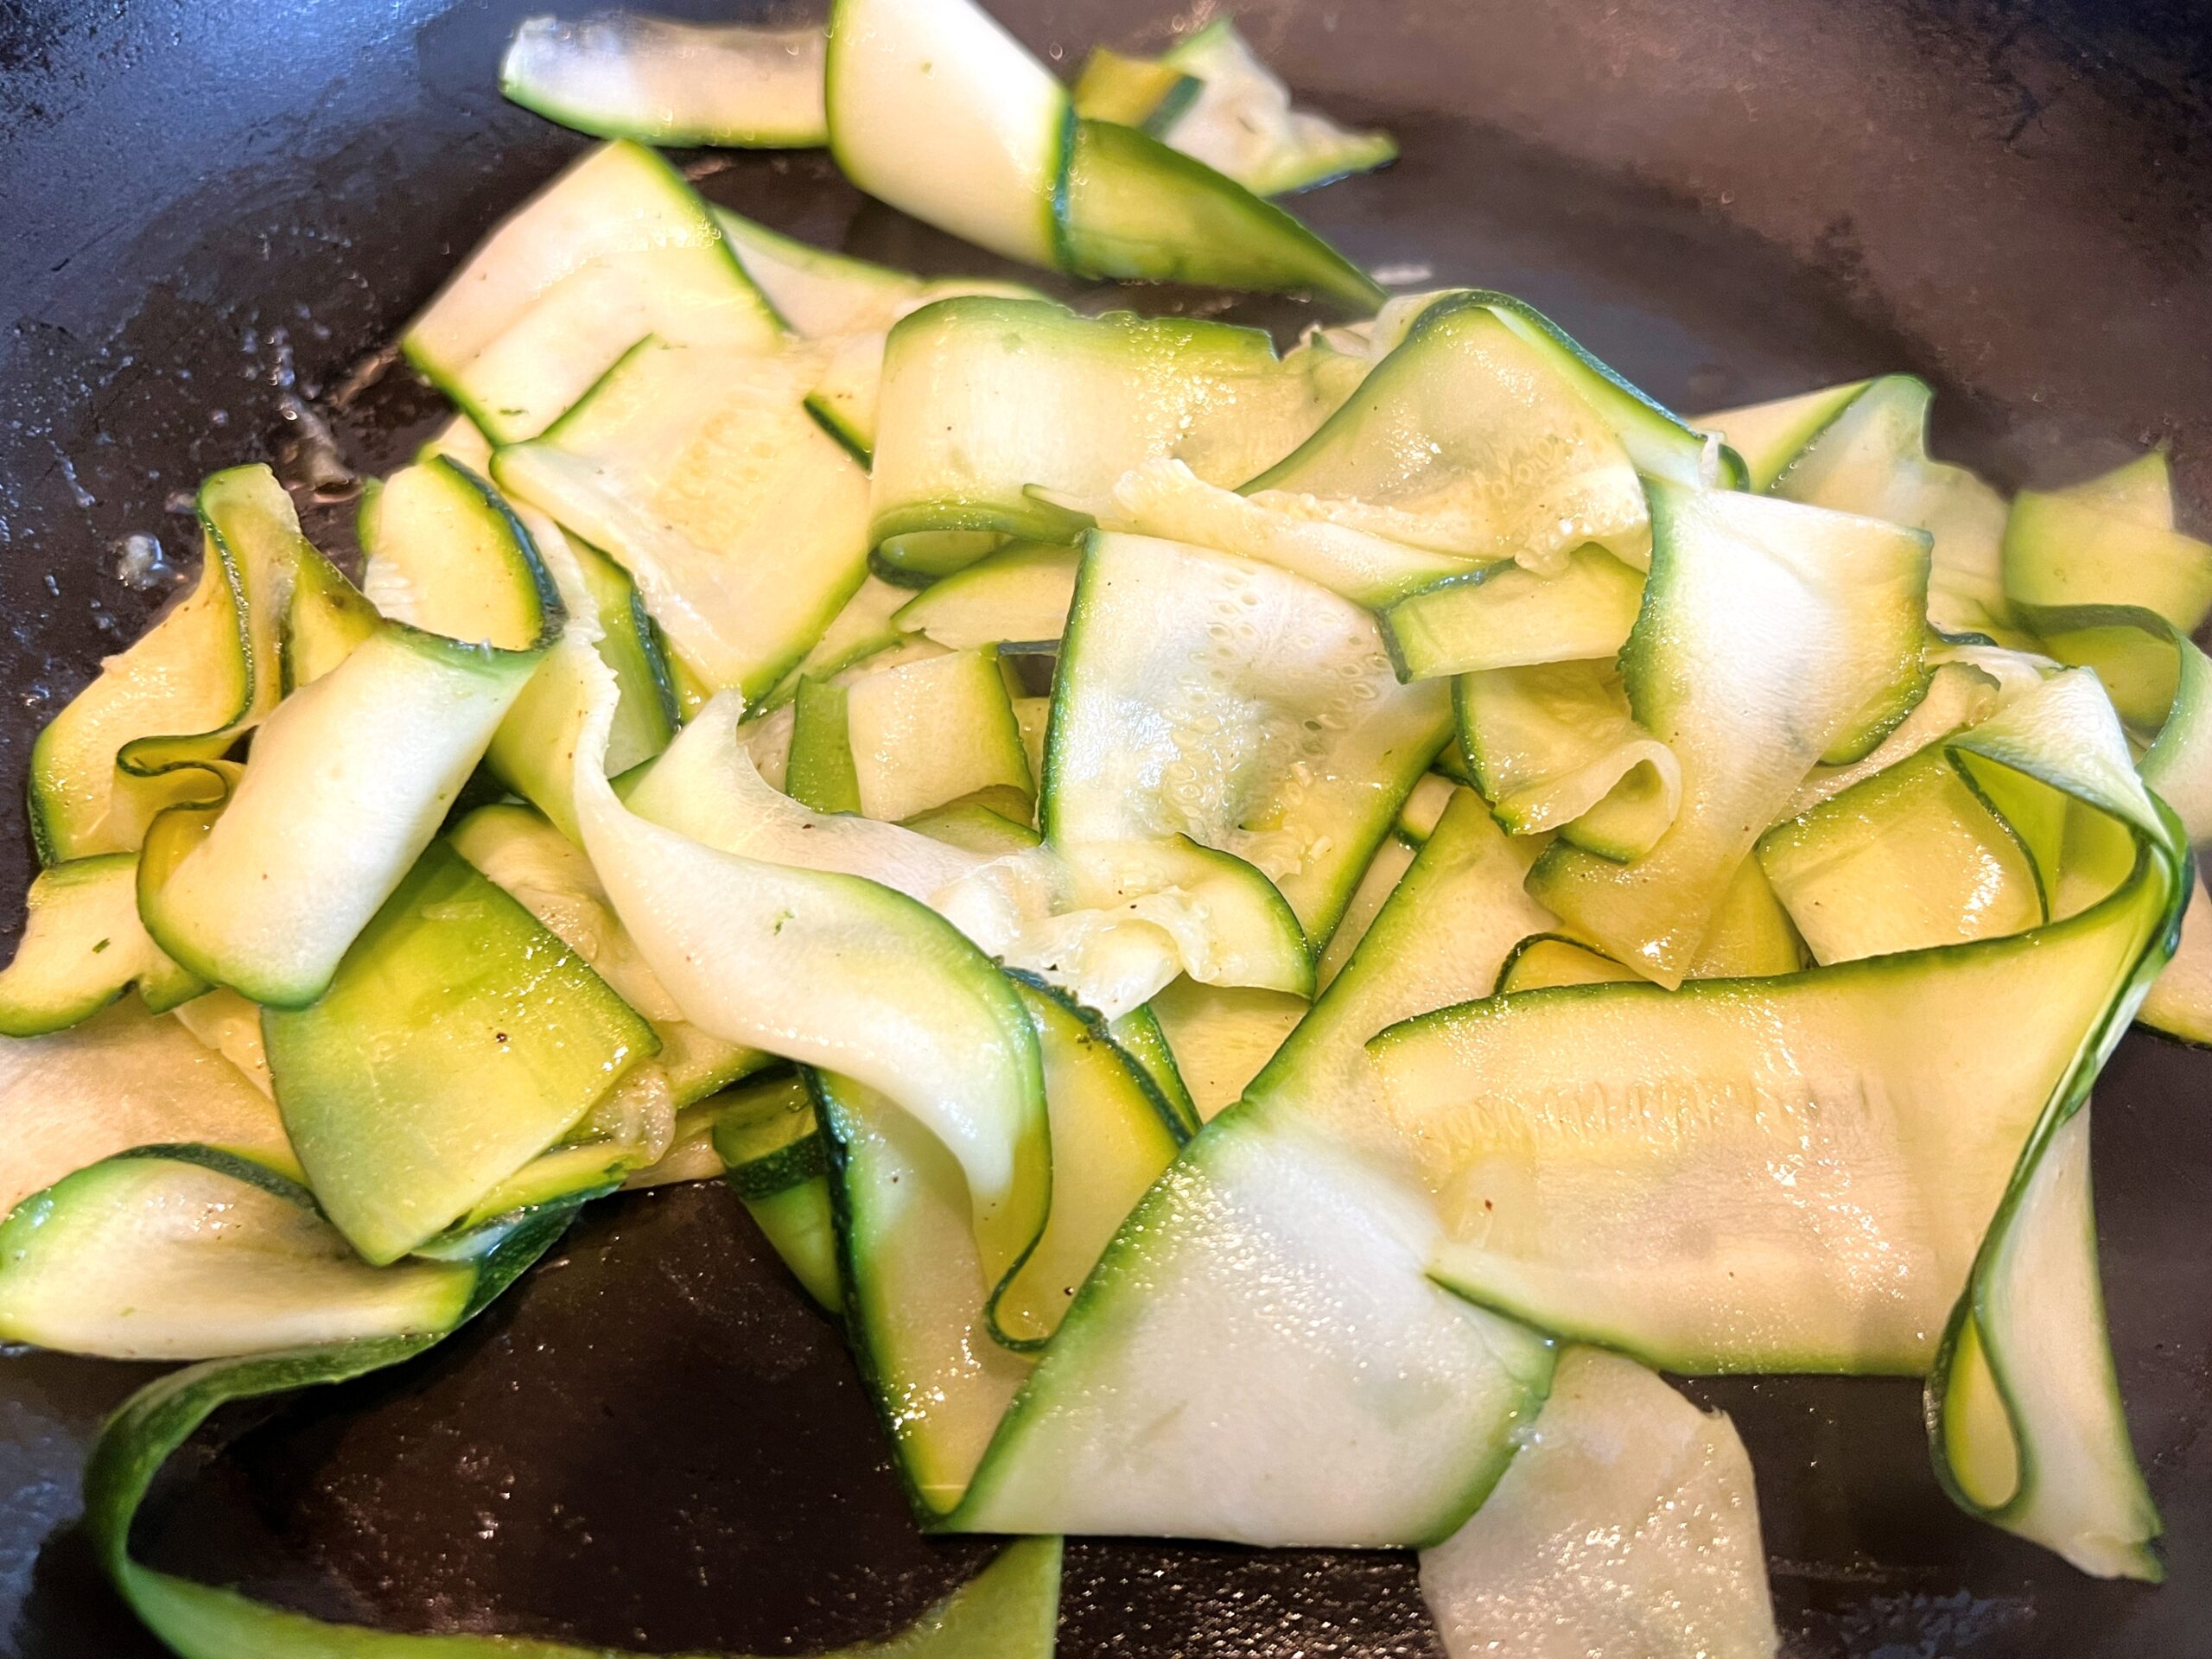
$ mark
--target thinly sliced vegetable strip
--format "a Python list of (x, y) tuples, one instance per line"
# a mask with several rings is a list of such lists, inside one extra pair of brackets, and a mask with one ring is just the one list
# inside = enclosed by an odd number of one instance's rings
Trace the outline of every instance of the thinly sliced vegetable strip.
[[(607, 136), (490, 235), (406, 332), (405, 352), (461, 413), (364, 503), (360, 586), (309, 544), (272, 474), (234, 467), (202, 488), (200, 583), (48, 724), (30, 756), (39, 876), (0, 996), (0, 1336), (72, 1352), (205, 1361), (142, 1390), (103, 1434), (86, 1484), (105, 1569), (180, 1654), (582, 1656), (559, 1643), (388, 1635), (313, 1621), (135, 1561), (128, 1528), (158, 1466), (222, 1404), (364, 1375), (423, 1353), (524, 1273), (582, 1205), (620, 1187), (725, 1175), (804, 1294), (842, 1319), (921, 1525), (942, 1531), (1135, 1534), (1281, 1546), (1413, 1547), (1451, 1650), (1766, 1654), (1776, 1647), (1743, 1446), (1641, 1368), (1921, 1376), (1936, 1474), (1961, 1507), (2103, 1576), (2158, 1577), (2158, 1513), (2129, 1439), (2105, 1326), (2089, 1177), (2090, 1090), (2130, 1020), (2212, 1044), (2212, 907), (2189, 849), (2212, 825), (2212, 664), (2188, 637), (2212, 609), (2212, 548), (2177, 529), (2165, 456), (2016, 499), (1927, 450), (1928, 386), (1895, 374), (1684, 422), (1518, 300), (1482, 289), (1411, 296), (1286, 349), (1256, 329), (1061, 306), (1014, 283), (923, 278), (806, 245), (705, 200), (644, 141), (826, 144), (863, 189), (1002, 255), (1079, 276), (1190, 281), (1376, 306), (1374, 283), (1262, 195), (1377, 164), (1395, 150), (1302, 111), (1224, 22), (1154, 60), (1101, 53), (1071, 94), (970, 0), (838, 0), (825, 35), (610, 18), (524, 25), (502, 83), (518, 100)], [(874, 1656), (1050, 1653), (1058, 1544), (1024, 1541)]]

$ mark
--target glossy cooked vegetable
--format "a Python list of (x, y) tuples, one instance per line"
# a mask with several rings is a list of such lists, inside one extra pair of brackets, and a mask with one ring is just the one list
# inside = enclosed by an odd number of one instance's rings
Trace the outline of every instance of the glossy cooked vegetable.
[(200, 583), (51, 721), (30, 757), (40, 874), (0, 996), (0, 1337), (86, 1354), (206, 1361), (143, 1390), (106, 1430), (88, 1478), (89, 1522), (107, 1571), (153, 1630), (188, 1656), (576, 1653), (558, 1644), (326, 1625), (136, 1563), (128, 1524), (156, 1470), (218, 1403), (359, 1376), (424, 1351), (524, 1273), (580, 1205), (620, 1187), (725, 1175), (804, 1293), (842, 1320), (924, 1528), (1031, 1535), (876, 1656), (1050, 1653), (1062, 1532), (1423, 1549), (1423, 1583), (1451, 1652), (1770, 1655), (1777, 1642), (1744, 1447), (1644, 1368), (1920, 1376), (1936, 1476), (1963, 1508), (2102, 1575), (2157, 1578), (2157, 1513), (2130, 1445), (2104, 1325), (2089, 1181), (2089, 1088), (2129, 1020), (2212, 1041), (2212, 911), (2189, 845), (2212, 828), (2212, 664), (2186, 637), (2212, 607), (2212, 550), (2177, 530), (2164, 456), (2015, 500), (1926, 451), (1927, 386), (1898, 374), (1685, 422), (1516, 299), (1480, 289), (1412, 296), (1285, 350), (1256, 329), (1060, 305), (1012, 283), (918, 277), (806, 245), (718, 207), (638, 140), (827, 143), (861, 188), (998, 253), (1063, 271), (1382, 299), (1358, 269), (1257, 196), (1379, 162), (1389, 147), (1303, 113), (1224, 22), (1149, 60), (1102, 54), (1071, 94), (969, 0), (839, 0), (826, 36), (612, 18), (525, 24), (505, 68), (510, 96), (609, 135), (489, 236), (404, 336), (460, 417), (365, 499), (359, 587), (308, 543), (272, 474), (234, 467), (202, 488)]

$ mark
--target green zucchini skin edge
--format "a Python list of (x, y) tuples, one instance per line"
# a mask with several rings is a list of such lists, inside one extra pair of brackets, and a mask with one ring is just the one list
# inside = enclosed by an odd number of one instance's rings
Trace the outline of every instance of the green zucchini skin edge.
[[(1037, 976), (1018, 969), (1001, 969), (1009, 980), (1075, 1021), (1084, 1033), (1077, 1040), (1097, 1044), (1119, 1062), (1128, 1082), (1149, 1107), (1177, 1153), (1187, 1143), (1189, 1135), (1178, 1113), (1144, 1068), (1114, 1039), (1100, 1016)], [(1048, 1209), (1045, 1224), (990, 1290), (983, 1306), (985, 1325), (994, 1341), (1016, 1354), (1041, 1352), (1052, 1338), (1020, 1337), (1006, 1330), (1000, 1317), (1001, 1302), (1044, 1239), (1052, 1217)], [(1048, 1039), (1041, 1028), (1038, 1033), (1040, 1055)], [(842, 1180), (835, 1185), (840, 1193), (847, 1190)]]
[[(203, 539), (203, 569), (181, 606), (122, 653), (126, 658), (200, 600), (202, 591), (219, 595), (226, 611), (220, 631), (227, 646), (235, 639), (237, 694), (233, 705), (216, 725), (200, 733), (172, 734), (145, 733), (122, 741), (112, 760), (119, 774), (141, 780), (198, 770), (207, 774), (204, 787), (191, 798), (202, 803), (221, 799), (226, 786), (218, 762), (257, 709), (274, 702), (270, 683), (280, 677), (276, 661), (263, 661), (256, 648), (251, 585), (247, 579), (247, 553), (223, 527), (223, 508), (233, 493), (251, 491), (263, 480), (281, 496), (282, 489), (265, 466), (232, 467), (208, 476), (194, 496), (194, 512)], [(70, 735), (70, 716), (109, 677), (105, 668), (48, 721), (33, 742), (26, 793), (28, 818), (35, 856), (41, 867), (116, 849), (91, 834), (94, 826), (69, 823), (67, 803), (57, 796), (50, 774), (51, 759)], [(297, 548), (305, 548), (294, 519), (290, 534)]]
[[(842, 1288), (842, 1313), (846, 1338), (865, 1392), (876, 1413), (887, 1442), (895, 1449), (899, 1444), (884, 1370), (868, 1334), (861, 1300), (854, 1291), (864, 1270), (854, 1242), (859, 1230), (853, 1206), (849, 1134), (844, 1116), (818, 1067), (802, 1067), (801, 1072), (813, 1097), (824, 1153), (837, 1272)], [(912, 1475), (906, 1459), (894, 1452), (891, 1460), (917, 1521), (926, 1527), (938, 1516)], [(1021, 1265), (1017, 1262), (1007, 1278)]]
[(1115, 1035), (1109, 1022), (1099, 1014), (1037, 974), (1026, 969), (1008, 967), (1001, 970), (1029, 990), (1057, 1005), (1082, 1025), (1087, 1040), (1103, 1046), (1122, 1062), (1133, 1084), (1153, 1109), (1179, 1147), (1188, 1143), (1195, 1133), (1185, 1115), (1141, 1059)]
[(559, 638), (569, 620), (566, 604), (531, 534), (501, 493), (480, 474), (454, 457), (442, 454), (425, 464), (443, 469), (483, 504), (484, 510), (499, 522), (511, 540), (524, 580), (532, 589), (541, 618), (539, 632), (522, 651), (540, 654)]
[[(2022, 1425), (2017, 1389), (2007, 1385), (2005, 1345), (1984, 1336), (1991, 1327), (1993, 1288), (2013, 1224), (2057, 1134), (2086, 1106), (2090, 1089), (2145, 994), (2175, 950), (2195, 871), (2186, 832), (2171, 809), (2117, 767), (2100, 777), (2094, 753), (2074, 776), (2011, 733), (1999, 739), (1972, 728), (1947, 744), (1954, 760), (1967, 754), (2012, 768), (2099, 809), (2130, 830), (2137, 843), (2133, 868), (2116, 888), (2084, 911), (2051, 927), (2075, 931), (2120, 925), (2140, 928), (2133, 964), (2115, 983), (2037, 1115), (1946, 1325), (1927, 1376), (1924, 1406), (1932, 1460), (1939, 1484), (1967, 1513), (2075, 1557), (2079, 1535), (2055, 1538), (2037, 1527), (2036, 1425)], [(1953, 1382), (1969, 1333), (2005, 1412), (2016, 1473), (2012, 1491), (2002, 1502), (1981, 1503), (1970, 1495), (1949, 1452)], [(2107, 1491), (2118, 1491), (2145, 1529), (2136, 1539), (2092, 1539), (2094, 1570), (2154, 1580), (2164, 1571), (2149, 1547), (2159, 1523), (2139, 1470), (2131, 1456), (2100, 1469)], [(2017, 935), (1813, 969), (1796, 977), (1863, 977), (2002, 947), (2020, 948)], [(1647, 986), (1562, 987), (1522, 994), (1529, 1001), (1697, 995), (1707, 986), (1727, 986), (1731, 982), (1703, 982), (1672, 994)], [(1407, 1033), (1451, 1021), (1451, 1009), (1405, 1020), (1372, 1040), (1370, 1052)], [(2114, 1421), (2121, 1421), (2107, 1346), (2101, 1357), (2101, 1382)], [(1691, 1355), (1646, 1355), (1647, 1359), (1679, 1370), (1710, 1370)], [(1771, 1356), (1755, 1368), (1762, 1371), (1789, 1369), (1787, 1356)], [(2103, 1344), (2101, 1302), (2084, 1309)], [(1470, 1298), (1510, 1317), (1515, 1307)], [(2114, 729), (2115, 760), (2124, 766), (2126, 752)], [(1772, 988), (1785, 979), (1746, 982)], [(2088, 1242), (2094, 1284), (2093, 1232)]]
[[(103, 1571), (147, 1626), (188, 1659), (236, 1659), (245, 1653), (289, 1659), (618, 1659), (607, 1649), (498, 1636), (393, 1634), (323, 1621), (257, 1602), (235, 1590), (188, 1580), (144, 1567), (129, 1554), (130, 1526), (152, 1482), (168, 1458), (219, 1406), (357, 1377), (393, 1366), (427, 1351), (491, 1304), (560, 1239), (590, 1193), (495, 1224), (501, 1231), (479, 1262), (476, 1285), (461, 1316), (448, 1330), (416, 1336), (369, 1339), (190, 1366), (162, 1377), (134, 1395), (106, 1424), (93, 1448), (85, 1477), (86, 1523)], [(845, 1649), (840, 1659), (964, 1659), (986, 1653), (1010, 1659), (1048, 1659), (1056, 1630), (1061, 1548), (1058, 1538), (1018, 1540), (971, 1580), (890, 1641)], [(176, 1148), (148, 1148), (142, 1155), (177, 1156)], [(224, 1160), (223, 1172), (261, 1182)]]
[[(1062, 270), (1084, 278), (1184, 282), (1246, 291), (1305, 294), (1357, 312), (1378, 308), (1388, 296), (1379, 284), (1290, 213), (1140, 128), (1076, 118), (1071, 109), (1055, 192), (1054, 238)], [(1235, 213), (1240, 234), (1211, 244), (1155, 245), (1142, 257), (1124, 259), (1114, 251), (1112, 237), (1096, 238), (1083, 222), (1084, 180), (1096, 177), (1112, 192), (1116, 173), (1124, 185), (1142, 180), (1159, 201), (1203, 200), (1216, 219)]]
[[(355, 1377), (398, 1363), (435, 1346), (448, 1332), (370, 1339), (190, 1366), (162, 1377), (131, 1396), (109, 1421), (92, 1451), (85, 1477), (86, 1523), (103, 1568), (123, 1597), (156, 1634), (190, 1656), (266, 1652), (304, 1659), (346, 1652), (365, 1633), (265, 1607), (232, 1590), (201, 1586), (143, 1567), (129, 1554), (130, 1524), (160, 1467), (209, 1414), (223, 1404)], [(519, 1217), (480, 1260), (475, 1287), (454, 1329), (481, 1312), (564, 1234), (581, 1203), (566, 1203)]]
[[(2017, 1531), (2036, 1499), (2038, 1469), (2033, 1440), (2018, 1433), (2018, 1404), (2000, 1348), (1979, 1336), (1991, 1315), (1992, 1281), (2010, 1224), (2018, 1215), (2048, 1150), (2059, 1131), (2087, 1107), (2094, 1082), (2155, 978), (2178, 948), (2182, 919), (2196, 876), (2195, 857), (2182, 823), (2163, 800), (2149, 796), (2165, 833), (2162, 843), (2139, 829), (2137, 868), (2107, 905), (2133, 891), (2157, 861), (2166, 862), (2171, 887), (2167, 904), (2132, 973), (2114, 995), (2100, 1023), (2084, 1043), (2073, 1071), (2057, 1088), (2023, 1152), (1970, 1270), (1967, 1290), (1952, 1311), (1926, 1382), (1923, 1404), (1934, 1471), (1943, 1490), (1962, 1510), (2002, 1529)], [(1971, 1325), (1988, 1375), (2014, 1427), (2015, 1490), (2001, 1504), (1984, 1504), (1968, 1494), (1948, 1453), (1949, 1399), (1955, 1369)], [(2163, 1525), (2137, 1466), (2123, 1474), (2147, 1523), (2148, 1539), (2126, 1546), (2130, 1576), (2162, 1582), (2165, 1570), (2148, 1540), (2157, 1538)], [(2096, 1252), (2093, 1225), (2088, 1248), (2094, 1282)], [(2108, 1350), (2105, 1357), (2105, 1381), (2116, 1389)], [(2115, 1396), (2114, 1414), (2125, 1417)]]
[[(1667, 476), (1682, 483), (1696, 485), (1706, 449), (1705, 438), (1677, 416), (1611, 368), (1541, 312), (1516, 297), (1496, 290), (1468, 288), (1443, 295), (1421, 312), (1393, 351), (1403, 351), (1426, 334), (1441, 327), (1450, 316), (1471, 309), (1488, 309), (1522, 340), (1555, 355), (1586, 384), (1576, 387), (1586, 397), (1594, 390), (1640, 426), (1649, 423), (1668, 453), (1669, 466), (1654, 466), (1657, 448), (1635, 442), (1623, 431), (1623, 441), (1639, 472)], [(1740, 490), (1748, 486), (1749, 471), (1732, 449), (1717, 446), (1720, 487)], [(1240, 487), (1244, 493), (1270, 488), (1294, 473), (1294, 467), (1306, 446), (1303, 446)], [(1319, 443), (1330, 427), (1326, 422), (1307, 443)], [(1592, 401), (1602, 416), (1617, 412)]]

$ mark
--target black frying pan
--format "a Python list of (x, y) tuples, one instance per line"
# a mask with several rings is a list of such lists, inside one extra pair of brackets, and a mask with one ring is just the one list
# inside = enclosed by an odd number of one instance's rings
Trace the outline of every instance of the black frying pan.
[[(1693, 411), (1900, 366), (1938, 385), (1938, 447), (2010, 485), (2057, 482), (2169, 441), (2185, 505), (2212, 505), (2212, 19), (2185, 0), (1257, 0), (1241, 17), (1263, 53), (1322, 104), (1396, 129), (1406, 159), (1298, 204), (1357, 259), (1520, 292), (1659, 397)], [(582, 142), (500, 102), (492, 73), (515, 0), (0, 0), (0, 429), (1, 900), (10, 934), (29, 863), (17, 791), (30, 736), (162, 599), (116, 576), (118, 542), (149, 532), (189, 568), (191, 525), (166, 504), (218, 466), (278, 459), (319, 540), (350, 545), (345, 474), (394, 465), (436, 411), (436, 400), (373, 354), (472, 242)], [(530, 1632), (650, 1650), (804, 1651), (889, 1632), (975, 1565), (982, 1546), (916, 1538), (837, 1336), (791, 1289), (734, 1200), (706, 1185), (602, 1203), (506, 1303), (415, 1364), (239, 1422), (175, 1469), (140, 1523), (142, 1554), (313, 1611), (402, 1629)], [(2107, 1294), (2137, 1441), (2169, 1526), (2167, 1587), (2099, 1584), (1953, 1511), (1929, 1474), (1916, 1385), (1894, 1381), (1775, 1380), (1690, 1385), (1736, 1414), (1757, 1465), (1776, 1592), (1791, 1654), (2157, 1659), (2212, 1650), (2212, 1059), (2132, 1036), (2099, 1091), (2096, 1168)], [(1436, 1655), (1408, 1556), (1239, 1551), (1135, 1542), (1071, 1547), (1061, 1649), (1069, 1656)], [(156, 1652), (105, 1588), (72, 1524), (85, 1440), (149, 1369), (24, 1354), (0, 1360), (0, 1651), (46, 1659), (133, 1659)], [(710, 159), (707, 190), (781, 227), (898, 264), (976, 270), (985, 262), (856, 195), (817, 155)], [(1168, 20), (1147, 0), (996, 0), (1019, 33), (1065, 64), (1096, 41), (1157, 42)], [(1294, 329), (1299, 307), (1244, 303), (1226, 315)], [(1214, 296), (1154, 291), (1138, 303), (1219, 309)]]

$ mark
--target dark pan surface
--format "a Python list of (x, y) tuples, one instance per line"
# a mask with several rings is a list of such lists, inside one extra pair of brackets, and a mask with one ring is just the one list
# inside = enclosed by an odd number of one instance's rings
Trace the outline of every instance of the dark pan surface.
[[(2183, 3), (1611, 0), (1282, 0), (1241, 14), (1260, 48), (1329, 108), (1394, 125), (1406, 160), (1299, 204), (1364, 263), (1522, 292), (1658, 396), (1694, 410), (1899, 365), (1938, 385), (1940, 447), (2009, 484), (2051, 482), (2168, 441), (2193, 526), (2212, 508), (2211, 22)], [(115, 575), (119, 539), (150, 532), (189, 570), (189, 524), (166, 504), (216, 466), (279, 459), (319, 538), (342, 548), (352, 509), (342, 475), (397, 460), (438, 404), (373, 355), (465, 248), (579, 142), (499, 101), (491, 71), (516, 3), (284, 0), (12, 0), (0, 16), (0, 897), (10, 933), (29, 861), (16, 787), (34, 731), (166, 597)], [(141, 1526), (142, 1552), (300, 1607), (404, 1629), (524, 1631), (656, 1650), (798, 1651), (889, 1630), (974, 1563), (976, 1547), (914, 1538), (834, 1331), (799, 1301), (732, 1199), (706, 1186), (610, 1201), (482, 1324), (414, 1365), (238, 1422), (174, 1471)], [(1796, 1655), (2145, 1659), (2212, 1650), (2212, 1059), (2136, 1036), (2099, 1090), (2096, 1166), (2107, 1293), (2138, 1444), (2169, 1525), (2167, 1586), (2101, 1586), (1952, 1511), (1929, 1476), (1910, 1384), (1770, 1379), (1689, 1385), (1735, 1414), (1752, 1452), (1788, 1650)], [(1071, 1548), (1061, 1650), (1071, 1656), (1433, 1656), (1408, 1558), (1086, 1542)], [(85, 1440), (149, 1369), (19, 1354), (0, 1367), (0, 1653), (58, 1659), (153, 1653), (103, 1587), (72, 1524)], [(784, 228), (898, 264), (977, 269), (953, 244), (858, 198), (817, 156), (709, 158), (706, 189)], [(1040, 49), (1158, 41), (1166, 16), (1133, 3), (1002, 4)], [(1300, 308), (1243, 304), (1227, 315), (1294, 329)]]

